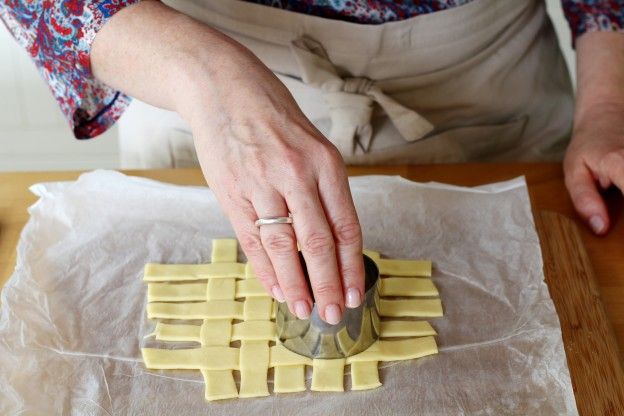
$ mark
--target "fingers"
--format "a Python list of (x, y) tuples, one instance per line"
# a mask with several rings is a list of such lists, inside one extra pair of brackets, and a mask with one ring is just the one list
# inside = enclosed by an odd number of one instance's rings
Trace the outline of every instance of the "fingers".
[(320, 317), (330, 324), (337, 324), (342, 318), (344, 304), (342, 287), (336, 254), (336, 247), (332, 231), (327, 221), (323, 207), (319, 199), (316, 183), (308, 185), (299, 185), (300, 189), (290, 189), (287, 194), (287, 203), (293, 218), (293, 226), (304, 256), (317, 309)]
[(228, 210), (230, 218), (241, 247), (252, 266), (255, 275), (262, 284), (266, 291), (274, 297), (280, 303), (286, 300), (280, 288), (272, 263), (263, 246), (258, 228), (254, 224), (257, 217), (255, 209), (249, 201), (241, 201), (235, 206), (231, 206)]
[(339, 268), (345, 296), (345, 305), (350, 308), (356, 308), (361, 304), (364, 294), (364, 267), (362, 253), (362, 236), (361, 229), (352, 198), (345, 169), (341, 164), (334, 173), (329, 169), (324, 170), (319, 182), (319, 192), (322, 204), (335, 240)]
[(597, 189), (595, 180), (590, 170), (583, 164), (578, 164), (566, 170), (565, 182), (576, 210), (590, 226), (593, 231), (597, 234), (603, 234), (608, 230), (609, 222), (607, 210), (604, 202)]
[(606, 155), (602, 160), (600, 164), (600, 181), (603, 188), (606, 188), (612, 184), (618, 187), (624, 193), (624, 151), (618, 151), (616, 152), (612, 152)]
[[(259, 232), (262, 243), (273, 267), (279, 285), (272, 288), (273, 291), (278, 291), (281, 295), (281, 302), (287, 300), (290, 311), (301, 319), (307, 319), (311, 313), (312, 305), (312, 300), (308, 290), (308, 287), (299, 258), (295, 233), (291, 224), (273, 224), (260, 227)], [(258, 218), (278, 216), (288, 216), (288, 209), (282, 196), (276, 190), (265, 190), (257, 194), (254, 198), (253, 204)]]

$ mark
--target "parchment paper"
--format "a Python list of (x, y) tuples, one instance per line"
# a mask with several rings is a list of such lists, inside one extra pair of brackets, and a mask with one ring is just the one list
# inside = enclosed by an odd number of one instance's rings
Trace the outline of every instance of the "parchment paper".
[(419, 360), (391, 363), (381, 370), (383, 386), (373, 391), (336, 393), (309, 392), (205, 403), (203, 383), (196, 375), (146, 371), (141, 363), (139, 350), (146, 292), (141, 273), (145, 262), (206, 262), (210, 260), (211, 238), (232, 237), (233, 232), (209, 189), (168, 185), (104, 170), (85, 174), (76, 182), (37, 184), (31, 190), (41, 197), (30, 209), (31, 217), (20, 238), (16, 270), (3, 290), (0, 320), (0, 414), (7, 415), (199, 415), (235, 414), (362, 415), (415, 414), (432, 415), (530, 415), (577, 414), (557, 316), (543, 280), (542, 260), (523, 178), (473, 189), (437, 184), (417, 184), (398, 177), (367, 176), (350, 180), (367, 246), (393, 258), (428, 258), (434, 261), (434, 280), (441, 293), (445, 317), (431, 320), (439, 335), (440, 354)]

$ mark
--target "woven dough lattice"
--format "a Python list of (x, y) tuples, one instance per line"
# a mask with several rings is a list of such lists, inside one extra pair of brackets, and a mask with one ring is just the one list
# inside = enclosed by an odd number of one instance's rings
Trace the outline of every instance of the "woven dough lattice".
[[(212, 263), (196, 265), (174, 265), (146, 264), (144, 278), (148, 285), (147, 318), (158, 320), (152, 336), (158, 341), (171, 342), (197, 342), (199, 347), (178, 349), (142, 348), (144, 364), (149, 369), (193, 369), (201, 371), (205, 382), (205, 397), (208, 401), (239, 397), (256, 397), (269, 395), (269, 368), (273, 369), (273, 393), (301, 392), (306, 390), (306, 366), (312, 366), (311, 391), (344, 391), (344, 378), (345, 366), (350, 366), (351, 390), (373, 389), (380, 386), (377, 362), (413, 359), (437, 353), (434, 330), (428, 322), (413, 319), (442, 316), (442, 307), (437, 290), (431, 279), (431, 262), (423, 261), (382, 259), (377, 252), (365, 251), (377, 264), (381, 272), (379, 310), (382, 319), (376, 329), (381, 338), (365, 351), (345, 359), (312, 359), (294, 353), (280, 345), (276, 335), (275, 318), (276, 306), (272, 298), (268, 296), (248, 265), (237, 261), (237, 241), (233, 239), (213, 240)], [(203, 320), (201, 325), (189, 323), (181, 324), (178, 320)], [(240, 380), (238, 389), (234, 372), (239, 372)]]

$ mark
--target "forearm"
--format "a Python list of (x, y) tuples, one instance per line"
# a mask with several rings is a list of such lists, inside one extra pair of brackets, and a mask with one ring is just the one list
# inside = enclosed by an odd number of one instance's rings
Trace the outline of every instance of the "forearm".
[(577, 99), (575, 119), (575, 125), (581, 123), (586, 117), (590, 117), (593, 111), (598, 108), (624, 107), (624, 33), (610, 32), (592, 32), (580, 36), (577, 41)]
[(94, 75), (107, 84), (132, 96), (159, 107), (176, 111), (190, 123), (200, 102), (209, 105), (206, 92), (210, 91), (213, 84), (234, 79), (247, 62), (256, 58), (242, 46), (223, 34), (157, 1), (145, 1), (118, 12), (100, 31), (96, 37), (91, 50), (91, 64)]
[[(120, 11), (97, 34), (91, 53), (94, 74), (109, 85), (152, 104), (176, 111), (190, 124), (199, 161), (212, 189), (228, 216), (259, 281), (280, 302), (287, 301), (291, 311), (304, 320), (308, 318), (314, 301), (322, 319), (333, 324), (339, 323), (345, 306), (358, 307), (364, 292), (361, 231), (349, 189), (346, 170), (337, 149), (319, 132), (300, 110), (289, 91), (269, 69), (247, 49), (220, 33), (157, 2), (147, 1)], [(254, 224), (258, 218), (291, 214), (294, 225), (273, 225), (260, 229)], [(314, 296), (313, 300), (300, 265), (297, 242), (301, 243)]]

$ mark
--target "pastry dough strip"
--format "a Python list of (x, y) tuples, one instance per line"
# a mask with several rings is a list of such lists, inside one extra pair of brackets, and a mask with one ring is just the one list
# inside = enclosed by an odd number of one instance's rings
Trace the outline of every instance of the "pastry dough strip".
[(351, 372), (352, 390), (364, 390), (377, 388), (383, 384), (379, 381), (378, 365), (378, 361), (359, 361), (351, 363)]
[(212, 245), (211, 258), (212, 263), (235, 263), (237, 260), (237, 250), (238, 244), (236, 239), (229, 238), (227, 239), (216, 239), (212, 241)]
[(229, 262), (227, 263), (189, 264), (146, 264), (144, 272), (144, 282), (176, 281), (203, 280), (213, 278), (245, 278), (245, 263)]
[[(277, 340), (275, 323), (270, 321), (247, 321), (232, 325), (231, 341), (248, 340), (260, 340), (275, 341)], [(381, 321), (381, 338), (398, 337), (416, 337), (434, 335), (438, 334), (427, 321)], [(157, 340), (164, 341), (175, 341), (182, 342), (186, 341), (201, 342), (200, 333), (202, 326), (198, 325), (178, 324), (170, 324), (158, 322), (153, 335)], [(203, 325), (210, 326), (214, 326), (217, 320), (206, 320)]]
[(380, 315), (384, 317), (439, 317), (443, 316), (442, 305), (440, 299), (408, 299), (394, 300), (380, 299), (379, 308)]
[(211, 301), (192, 303), (148, 303), (146, 307), (148, 318), (179, 319), (236, 319), (243, 320), (243, 302), (231, 300), (209, 300)]
[(312, 377), (311, 390), (316, 391), (336, 391), (340, 392), (344, 391), (344, 368), (346, 359), (342, 358), (343, 359), (314, 359), (312, 364), (313, 368)]
[(437, 335), (437, 333), (430, 324), (428, 321), (413, 321), (381, 321), (380, 337), (384, 338), (397, 337), (415, 337)]
[(384, 259), (374, 259), (378, 266), (381, 275), (406, 276), (415, 276), (430, 277), (432, 273), (432, 262), (427, 260), (406, 260)]
[[(148, 283), (148, 302), (177, 302), (202, 301), (207, 299), (208, 287), (208, 283), (180, 283), (176, 284), (164, 283)], [(261, 283), (255, 278), (240, 280), (235, 280), (235, 298), (262, 297), (266, 297), (267, 295)]]
[(431, 297), (438, 296), (438, 291), (431, 279), (424, 278), (402, 277), (389, 277), (380, 279), (379, 295), (384, 296), (398, 296)]
[(270, 356), (269, 346), (267, 341), (242, 341), (240, 351), (240, 367), (241, 379), (239, 396), (243, 398), (246, 397), (260, 397), (269, 395), (267, 380)]
[(384, 340), (379, 340), (366, 350), (360, 353), (347, 358), (347, 364), (351, 364), (360, 361), (393, 361), (413, 359), (437, 353), (438, 351), (435, 339), (431, 336), (415, 338), (388, 341)]
[(151, 348), (142, 348), (142, 355), (146, 368), (151, 369), (197, 369), (220, 370), (237, 370), (239, 367), (239, 353), (238, 348), (218, 346), (209, 346), (191, 349), (181, 349), (171, 350)]
[[(219, 284), (224, 285), (231, 279), (222, 279), (214, 280), (210, 279), (208, 283), (179, 283), (175, 284), (165, 283), (148, 283), (148, 302), (178, 302), (201, 301), (206, 300), (210, 284), (215, 285)], [(380, 296), (437, 296), (438, 292), (431, 279), (403, 277), (383, 277), (380, 282)], [(255, 278), (235, 280), (235, 298), (266, 297), (267, 295), (261, 283)], [(225, 299), (225, 297), (212, 298), (215, 299)]]
[[(220, 399), (233, 398), (240, 396), (231, 370), (210, 370), (202, 369), (201, 373), (205, 382), (205, 399), (209, 401)], [(202, 346), (219, 346), (230, 347), (232, 331), (232, 319), (205, 319), (200, 327), (199, 340)], [(206, 286), (205, 296), (207, 301), (218, 300), (226, 300), (233, 301), (235, 296), (235, 279), (231, 278), (225, 279), (210, 279)], [(229, 239), (213, 241), (211, 258), (213, 263), (236, 262), (237, 258), (237, 240)]]
[(273, 391), (276, 393), (289, 393), (305, 391), (306, 390), (305, 381), (305, 365), (281, 365), (274, 368), (274, 382)]

